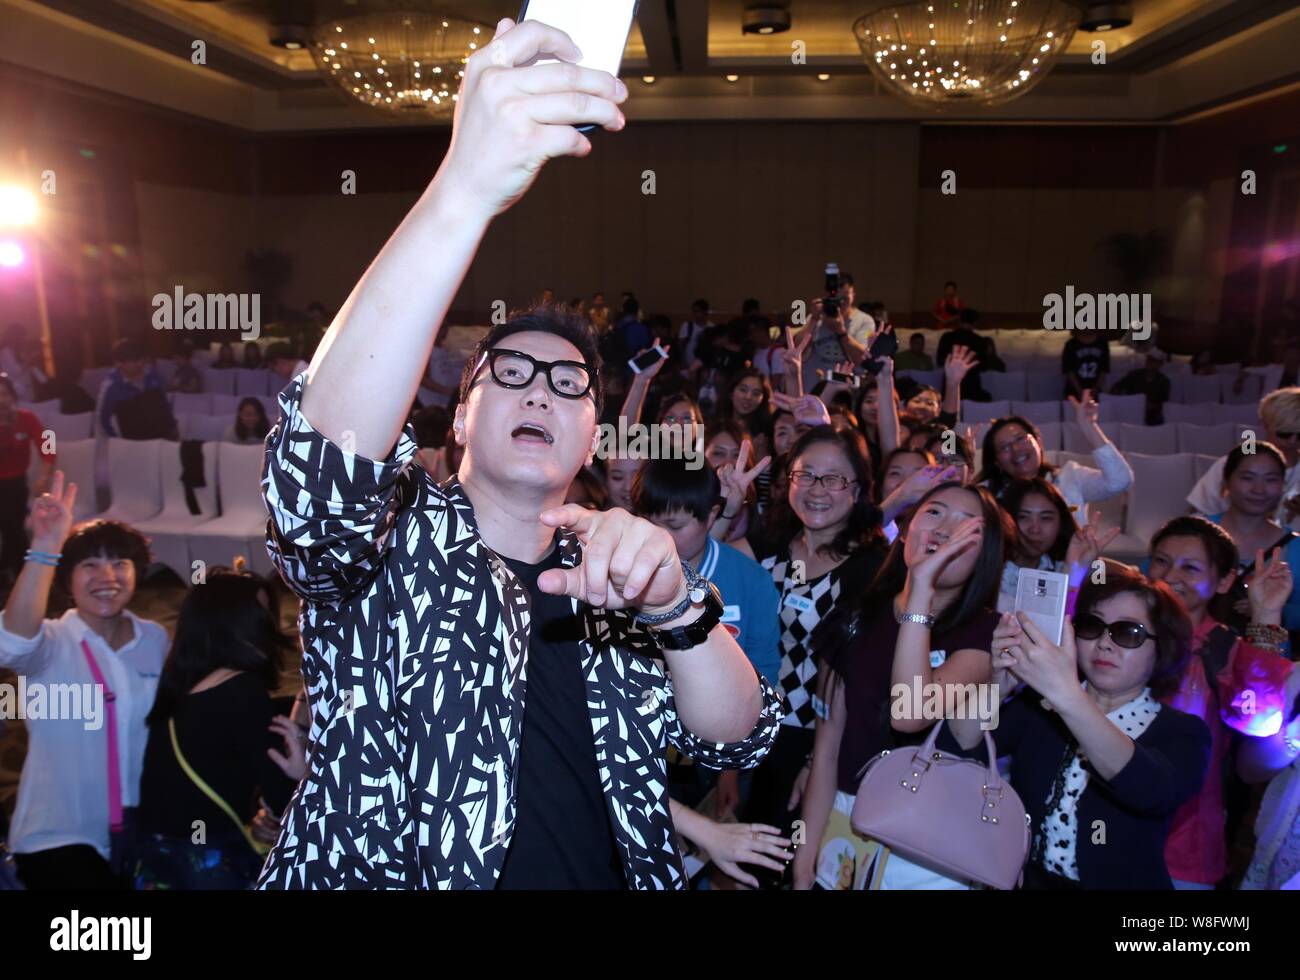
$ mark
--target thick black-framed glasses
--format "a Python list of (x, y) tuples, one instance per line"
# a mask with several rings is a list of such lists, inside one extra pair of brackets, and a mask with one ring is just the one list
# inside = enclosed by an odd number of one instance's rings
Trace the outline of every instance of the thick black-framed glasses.
[[(502, 348), (493, 348), (484, 352), (475, 370), (476, 374), (482, 368), (484, 359), (488, 361), (493, 379), (503, 387), (519, 389), (531, 385), (539, 369), (545, 371), (548, 385), (552, 392), (561, 398), (578, 399), (591, 395), (594, 379), (587, 365), (581, 362), (563, 360), (551, 362), (541, 361), (523, 352)], [(469, 387), (478, 383), (478, 378)]]

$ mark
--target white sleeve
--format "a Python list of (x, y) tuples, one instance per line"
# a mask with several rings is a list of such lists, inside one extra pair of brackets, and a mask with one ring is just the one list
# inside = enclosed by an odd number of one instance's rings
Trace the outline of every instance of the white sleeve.
[(1208, 516), (1220, 513), (1226, 509), (1224, 499), (1221, 494), (1222, 481), (1226, 457), (1222, 457), (1216, 460), (1196, 484), (1186, 497), (1188, 504), (1199, 513)]
[(36, 635), (29, 638), (10, 632), (4, 621), (4, 613), (0, 610), (0, 667), (31, 677), (42, 673), (49, 664), (51, 650), (53, 645), (48, 635), (50, 621), (43, 621)]
[(1093, 451), (1093, 457), (1099, 468), (1095, 469), (1070, 461), (1063, 466), (1058, 481), (1062, 493), (1069, 502), (1076, 505), (1109, 499), (1124, 492), (1133, 483), (1133, 472), (1128, 463), (1113, 445), (1107, 444)]

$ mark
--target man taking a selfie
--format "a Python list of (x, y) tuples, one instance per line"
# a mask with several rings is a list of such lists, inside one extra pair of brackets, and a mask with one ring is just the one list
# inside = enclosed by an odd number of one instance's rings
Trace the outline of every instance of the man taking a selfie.
[(268, 547), (286, 582), (302, 597), (303, 672), (312, 708), (310, 763), (259, 880), (260, 888), (683, 888), (686, 882), (668, 810), (665, 752), (668, 745), (712, 768), (749, 768), (763, 757), (778, 730), (780, 702), (724, 628), (716, 589), (680, 561), (669, 533), (618, 509), (599, 513), (563, 503), (571, 481), (596, 449), (602, 387), (595, 341), (580, 317), (543, 306), (492, 328), (466, 365), (452, 430), (465, 455), (458, 474), (438, 486), (413, 459), (416, 448), (405, 419), (444, 317), (492, 219), (521, 198), (549, 158), (587, 155), (592, 147), (575, 123), (622, 130), (625, 86), (608, 73), (576, 66), (580, 54), (565, 34), (536, 22), (501, 21), (492, 42), (469, 58), (448, 153), (432, 182), (344, 303), (310, 366), (281, 396), (283, 418), (268, 441), (264, 491), (271, 514)]

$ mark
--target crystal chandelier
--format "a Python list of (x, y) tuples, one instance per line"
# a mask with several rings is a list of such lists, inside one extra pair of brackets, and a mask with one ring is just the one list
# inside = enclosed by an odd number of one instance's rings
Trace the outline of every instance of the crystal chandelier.
[(491, 26), (436, 12), (385, 12), (327, 20), (313, 27), (311, 42), (312, 53), (320, 72), (349, 97), (367, 106), (396, 115), (449, 114), (453, 111), (466, 60), (478, 47), (492, 39)]
[(884, 6), (859, 18), (853, 26), (855, 37), (872, 72), (889, 90), (913, 103), (939, 110), (956, 104), (995, 104), (1019, 97), (1041, 81), (1070, 42), (1081, 20), (1081, 8), (1071, 0), (914, 0)]

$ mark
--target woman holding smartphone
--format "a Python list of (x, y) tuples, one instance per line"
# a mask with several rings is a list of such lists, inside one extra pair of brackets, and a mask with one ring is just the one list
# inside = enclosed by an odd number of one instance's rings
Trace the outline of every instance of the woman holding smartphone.
[[(1010, 780), (1031, 819), (1032, 839), (1023, 887), (1034, 889), (1173, 889), (1164, 857), (1170, 819), (1202, 786), (1210, 757), (1211, 735), (1203, 720), (1161, 704), (1159, 698), (1176, 688), (1190, 652), (1192, 628), (1185, 611), (1168, 586), (1154, 582), (1130, 566), (1108, 561), (1103, 585), (1087, 580), (1080, 593), (1074, 623), (1066, 623), (1059, 647), (1025, 616), (1003, 615), (993, 639), (994, 682), (1003, 688), (1022, 680), (1028, 687), (1003, 707), (993, 734), (998, 756), (1011, 756)], [(982, 758), (984, 737), (978, 720), (952, 719), (938, 742)]]

